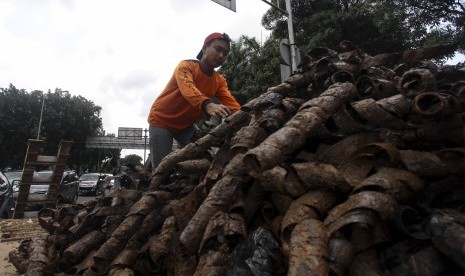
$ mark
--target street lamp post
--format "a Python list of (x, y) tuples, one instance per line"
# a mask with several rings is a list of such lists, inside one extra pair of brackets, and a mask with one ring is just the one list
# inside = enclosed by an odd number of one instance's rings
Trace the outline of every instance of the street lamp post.
[(144, 130), (144, 165), (146, 161), (146, 152), (147, 136), (147, 131), (149, 130), (145, 129)]
[(37, 136), (37, 140), (39, 140), (41, 127), (42, 122), (43, 110), (44, 108), (45, 94), (42, 92), (43, 97), (41, 111), (40, 116), (38, 129)]

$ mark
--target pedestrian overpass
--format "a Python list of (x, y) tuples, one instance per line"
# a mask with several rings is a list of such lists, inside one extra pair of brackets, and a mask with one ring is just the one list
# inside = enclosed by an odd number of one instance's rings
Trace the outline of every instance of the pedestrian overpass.
[(94, 148), (117, 149), (141, 149), (146, 150), (148, 145), (147, 129), (138, 128), (118, 127), (118, 136), (116, 137), (107, 136), (99, 137), (87, 137), (86, 142), (86, 148)]
[[(118, 130), (118, 136), (116, 137), (107, 136), (99, 137), (86, 137), (86, 147), (89, 148), (122, 149), (140, 149), (144, 150), (144, 156), (149, 144), (149, 138), (147, 134), (148, 129), (137, 128), (119, 127)], [(175, 140), (173, 143), (173, 149), (177, 148), (177, 143)]]

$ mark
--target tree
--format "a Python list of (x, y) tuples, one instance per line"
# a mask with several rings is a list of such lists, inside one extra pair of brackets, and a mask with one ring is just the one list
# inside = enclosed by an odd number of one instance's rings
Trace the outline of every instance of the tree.
[(90, 136), (103, 136), (102, 120), (100, 116), (101, 107), (97, 106), (92, 102), (81, 96), (71, 96), (69, 92), (57, 88), (54, 93), (38, 91), (33, 91), (29, 93), (23, 89), (19, 90), (11, 84), (8, 89), (0, 88), (0, 135), (0, 169), (9, 166), (15, 169), (21, 168), (25, 157), (28, 139), (36, 139), (38, 134), (38, 128), (43, 99), (44, 105), (40, 135), (40, 139), (44, 141), (43, 154), (48, 155), (53, 155), (57, 153), (59, 144), (62, 139), (73, 141), (71, 152), (67, 165), (78, 172), (85, 167), (97, 171), (102, 161), (113, 155), (119, 155), (120, 149), (89, 149), (85, 147), (86, 138)]
[[(396, 52), (414, 48), (419, 48), (433, 44), (457, 42), (463, 44), (464, 39), (459, 40), (463, 35), (463, 1), (426, 1), (415, 0), (407, 1), (393, 0), (389, 1), (359, 0), (292, 0), (292, 9), (294, 20), (293, 25), (295, 33), (296, 43), (304, 53), (315, 47), (325, 47), (337, 50), (340, 42), (344, 40), (348, 40), (359, 46), (363, 50), (372, 55), (385, 52)], [(279, 11), (275, 9), (269, 9), (262, 19), (262, 25), (272, 32), (273, 37), (278, 38), (288, 37), (287, 18)], [(284, 0), (279, 0), (274, 2), (284, 7)], [(455, 31), (451, 35), (447, 32), (451, 30)], [(420, 14), (414, 14), (421, 10)], [(434, 3), (425, 5), (429, 2)]]
[(127, 155), (123, 158), (120, 159), (120, 164), (125, 166), (130, 165), (135, 165), (133, 166), (142, 165), (142, 162), (143, 158), (138, 155), (134, 154), (130, 154), (128, 155)]
[(465, 53), (465, 1), (451, 0), (392, 0), (390, 1), (399, 8), (405, 10), (407, 15), (406, 24), (413, 29), (420, 29), (425, 26), (430, 29), (419, 39), (426, 45), (434, 45), (440, 43), (458, 43), (458, 51), (461, 53)]
[(279, 84), (280, 80), (280, 72), (279, 65), (280, 61), (279, 52), (279, 43), (276, 39), (270, 38), (266, 39), (262, 46), (260, 45), (255, 38), (250, 38), (246, 36), (241, 36), (238, 41), (233, 42), (226, 62), (219, 70), (225, 77), (228, 83), (228, 87), (239, 103), (244, 104), (250, 99), (256, 97), (262, 93), (266, 92), (267, 88)]
[(18, 89), (11, 84), (7, 89), (0, 88), (0, 168), (10, 167), (14, 169), (19, 169), (23, 164), (27, 146), (27, 140), (31, 138), (36, 139), (41, 106), (41, 99), (39, 91), (34, 91), (29, 94), (23, 89)]

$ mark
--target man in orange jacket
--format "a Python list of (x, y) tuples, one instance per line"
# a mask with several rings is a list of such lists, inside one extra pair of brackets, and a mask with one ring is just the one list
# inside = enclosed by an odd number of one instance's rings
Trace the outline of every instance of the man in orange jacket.
[[(200, 120), (204, 114), (223, 118), (240, 109), (240, 105), (231, 94), (224, 77), (214, 70), (224, 63), (230, 50), (230, 39), (227, 34), (213, 33), (205, 38), (203, 46), (197, 57), (198, 60), (184, 60), (179, 63), (166, 87), (154, 102), (152, 106), (148, 117), (152, 165), (153, 171), (163, 158), (171, 152), (173, 139), (177, 139), (180, 148), (188, 144), (194, 132), (194, 123)], [(212, 97), (218, 99), (220, 104), (213, 103)]]

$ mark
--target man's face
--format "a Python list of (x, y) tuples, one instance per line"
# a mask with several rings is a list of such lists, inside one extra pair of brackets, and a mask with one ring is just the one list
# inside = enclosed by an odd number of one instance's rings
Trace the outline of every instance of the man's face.
[(207, 64), (213, 68), (215, 68), (221, 66), (225, 61), (228, 54), (230, 50), (230, 44), (222, 40), (216, 39), (211, 42), (210, 45), (206, 46), (204, 53), (203, 58)]

